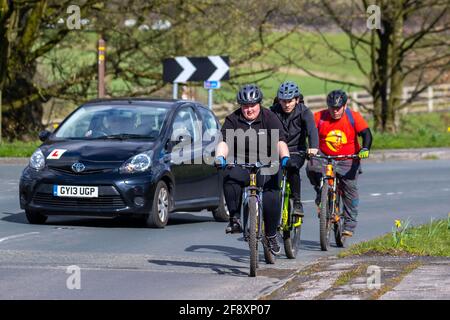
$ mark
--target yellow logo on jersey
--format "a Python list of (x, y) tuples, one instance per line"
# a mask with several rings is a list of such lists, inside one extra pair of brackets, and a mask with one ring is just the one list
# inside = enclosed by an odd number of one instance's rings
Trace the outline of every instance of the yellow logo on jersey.
[(328, 133), (328, 134), (325, 140), (327, 145), (332, 151), (337, 152), (343, 147), (343, 145), (347, 144), (347, 138), (344, 132), (340, 130), (333, 130)]

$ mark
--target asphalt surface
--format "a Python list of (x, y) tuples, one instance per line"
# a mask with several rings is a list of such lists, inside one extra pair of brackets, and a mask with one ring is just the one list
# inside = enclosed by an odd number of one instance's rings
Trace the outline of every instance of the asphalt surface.
[[(261, 254), (260, 272), (257, 278), (248, 278), (248, 247), (239, 235), (225, 235), (224, 230), (226, 223), (216, 223), (208, 211), (197, 213), (173, 213), (166, 229), (151, 229), (144, 227), (137, 221), (126, 219), (107, 220), (70, 217), (50, 217), (46, 225), (28, 225), (23, 211), (19, 209), (18, 182), (23, 164), (0, 164), (0, 299), (232, 299), (253, 299), (269, 293), (282, 284), (293, 272), (318, 258), (338, 253), (340, 249), (334, 247), (328, 252), (320, 252), (318, 232), (319, 226), (313, 203), (313, 190), (307, 179), (303, 178), (303, 199), (307, 214), (302, 232), (302, 248), (296, 260), (289, 260), (282, 256), (275, 265), (265, 265)], [(408, 220), (415, 225), (429, 222), (431, 218), (446, 218), (450, 210), (450, 160), (421, 160), (372, 163), (365, 163), (359, 180), (360, 192), (360, 211), (358, 228), (350, 243), (367, 240), (391, 231), (395, 219)], [(79, 266), (80, 278), (74, 278), (78, 273), (68, 273), (68, 266)]]

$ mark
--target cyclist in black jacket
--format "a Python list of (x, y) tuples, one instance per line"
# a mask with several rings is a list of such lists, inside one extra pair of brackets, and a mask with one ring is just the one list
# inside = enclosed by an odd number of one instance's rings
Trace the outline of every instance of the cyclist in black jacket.
[[(289, 161), (289, 153), (287, 143), (286, 134), (278, 118), (269, 110), (261, 106), (263, 95), (259, 87), (250, 83), (242, 87), (237, 94), (237, 102), (241, 107), (227, 116), (222, 127), (222, 140), (216, 147), (216, 162), (223, 170), (223, 183), (225, 200), (230, 214), (230, 222), (226, 229), (226, 233), (232, 233), (241, 232), (241, 222), (239, 221), (240, 207), (242, 199), (242, 191), (249, 183), (249, 175), (248, 171), (239, 167), (227, 168), (227, 161), (237, 160), (238, 163), (247, 162), (253, 163), (253, 159), (262, 162), (265, 154), (276, 160), (281, 159), (280, 165), (283, 169)], [(280, 218), (280, 184), (278, 168), (273, 172), (267, 174), (259, 173), (257, 177), (257, 185), (263, 188), (263, 215), (265, 226), (265, 234), (269, 247), (273, 254), (279, 254), (281, 250), (277, 240), (277, 229)], [(244, 147), (239, 149), (238, 136), (243, 137)], [(245, 134), (254, 132), (253, 137)], [(275, 154), (271, 154), (272, 148)]]
[[(286, 167), (287, 171), (287, 178), (290, 184), (292, 195), (294, 202), (294, 215), (304, 216), (304, 212), (301, 200), (301, 187), (300, 170), (304, 164), (305, 160), (305, 152), (309, 154), (317, 154), (319, 144), (318, 133), (313, 114), (309, 108), (303, 102), (303, 97), (296, 83), (288, 81), (281, 84), (279, 88), (273, 105), (270, 109), (276, 114), (282, 123), (284, 128), (288, 135), (287, 143), (291, 157)], [(306, 142), (306, 137), (308, 137), (308, 149)]]

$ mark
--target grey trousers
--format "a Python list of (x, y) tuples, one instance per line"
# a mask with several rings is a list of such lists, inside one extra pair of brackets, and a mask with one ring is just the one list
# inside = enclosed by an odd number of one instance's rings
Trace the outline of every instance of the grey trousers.
[[(340, 184), (339, 187), (342, 192), (342, 196), (344, 208), (344, 215), (345, 219), (344, 226), (344, 230), (354, 232), (357, 222), (359, 199), (357, 184), (357, 179), (359, 175), (360, 165), (359, 159), (336, 161), (336, 168), (335, 166), (336, 173), (340, 180)], [(320, 179), (325, 172), (326, 160), (314, 158), (308, 162), (306, 169), (307, 175), (318, 195), (320, 198)]]

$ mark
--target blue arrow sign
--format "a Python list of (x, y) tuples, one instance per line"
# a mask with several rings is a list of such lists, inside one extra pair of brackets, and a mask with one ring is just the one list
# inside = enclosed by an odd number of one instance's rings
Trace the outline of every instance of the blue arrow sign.
[(207, 89), (219, 89), (221, 85), (220, 81), (204, 81), (204, 88)]

